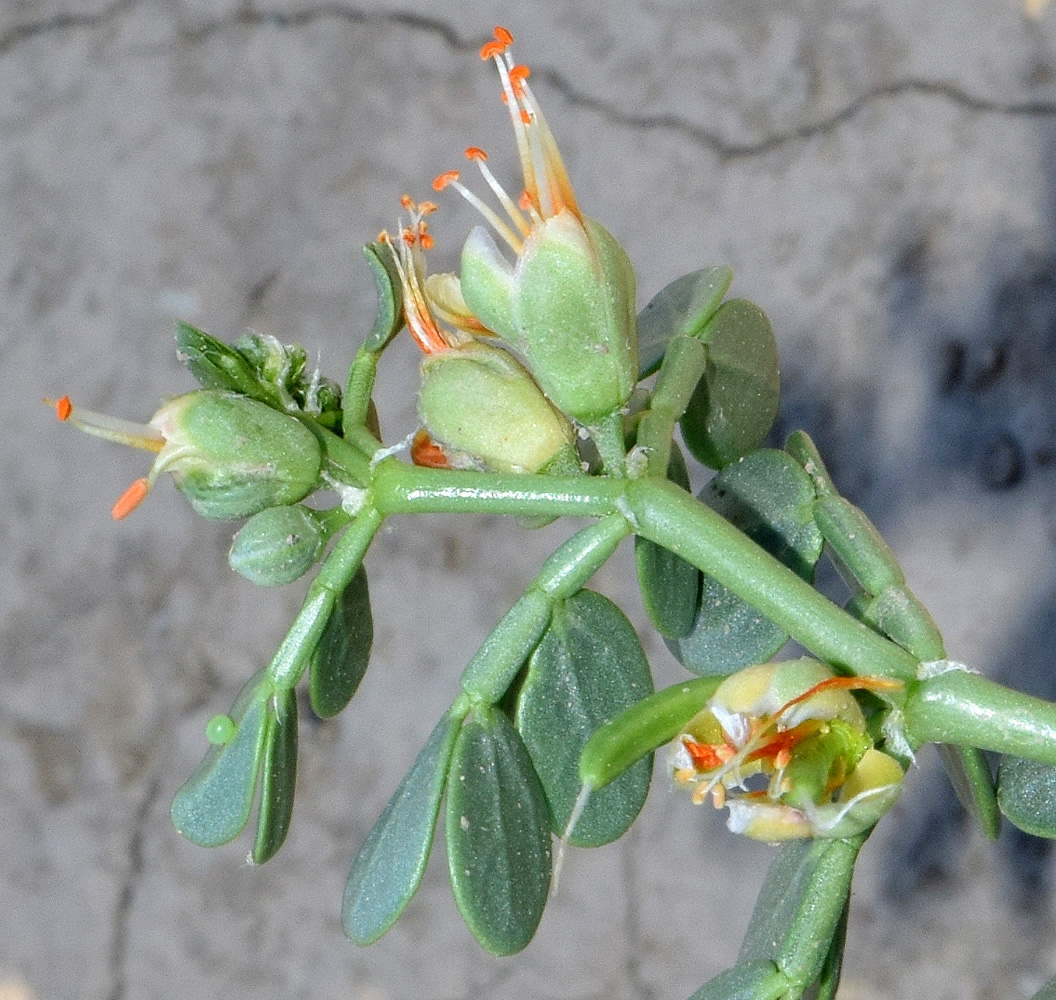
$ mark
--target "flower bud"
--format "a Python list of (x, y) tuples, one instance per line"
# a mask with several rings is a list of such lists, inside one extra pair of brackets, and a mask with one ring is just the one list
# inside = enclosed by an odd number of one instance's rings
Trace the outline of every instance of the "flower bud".
[(317, 484), (322, 462), (321, 449), (314, 435), (297, 419), (244, 396), (209, 390), (201, 390), (180, 396), (163, 406), (149, 423), (165, 440), (151, 474), (169, 470), (178, 486), (198, 513), (209, 518), (234, 519), (248, 516), (270, 507), (291, 504), (303, 499)]
[(464, 300), (480, 321), (516, 349), (523, 357), (545, 393), (561, 411), (588, 425), (625, 406), (637, 381), (637, 345), (635, 319), (635, 279), (629, 259), (615, 238), (596, 222), (566, 209), (534, 226), (512, 266), (500, 252), (490, 233), (480, 226), (472, 231), (462, 251), (461, 287)]
[(480, 342), (427, 355), (422, 362), (422, 386), (418, 402), (421, 419), (430, 436), (456, 457), (462, 455), (493, 470), (504, 472), (541, 472), (557, 466), (578, 469), (570, 422), (549, 403), (525, 368), (506, 351)]
[(268, 508), (251, 517), (235, 535), (228, 556), (230, 567), (252, 582), (264, 586), (278, 586), (293, 582), (309, 570), (318, 560), (326, 545), (327, 535), (320, 525), (317, 514), (300, 504)]

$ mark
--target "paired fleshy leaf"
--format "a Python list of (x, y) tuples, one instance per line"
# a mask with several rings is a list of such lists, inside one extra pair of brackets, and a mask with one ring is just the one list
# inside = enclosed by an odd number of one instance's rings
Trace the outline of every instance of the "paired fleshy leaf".
[(261, 683), (262, 673), (247, 682), (229, 714), (236, 727), (227, 742), (212, 746), (199, 766), (175, 796), (170, 811), (172, 821), (178, 832), (200, 847), (219, 846), (235, 838), (245, 826), (251, 813), (262, 758), (264, 754), (268, 724), (267, 709), (268, 691)]
[(336, 603), (318, 644), (313, 652), (309, 669), (309, 695), (312, 708), (320, 718), (330, 718), (341, 712), (355, 693), (366, 671), (373, 639), (373, 626), (366, 572), (361, 565)]
[(407, 906), (419, 886), (431, 849), (442, 797), (461, 718), (446, 714), (439, 722), (373, 828), (355, 860), (345, 887), (342, 910), (343, 927), (348, 937), (358, 945), (367, 945), (377, 940), (388, 930)]
[(721, 469), (757, 448), (767, 436), (777, 415), (779, 392), (778, 354), (772, 327), (764, 312), (756, 305), (742, 298), (725, 302), (707, 323), (701, 335), (708, 347), (707, 368), (694, 393), (680, 424), (686, 446), (699, 461), (715, 469)]
[(804, 990), (820, 979), (827, 965), (832, 966), (832, 943), (841, 931), (841, 924), (849, 894), (855, 860), (867, 833), (845, 839), (807, 839), (792, 841), (782, 846), (771, 865), (756, 903), (738, 958), (739, 963), (754, 961), (772, 961), (787, 978), (791, 990)]
[(275, 855), (281, 847), (289, 830), (293, 811), (297, 763), (298, 734), (297, 704), (294, 689), (286, 689), (267, 702), (267, 733), (260, 777), (261, 795), (258, 813), (256, 838), (252, 855), (255, 863), (262, 864)]
[(719, 266), (699, 270), (685, 275), (670, 283), (654, 296), (638, 315), (637, 322), (639, 353), (639, 378), (644, 378), (657, 371), (671, 340), (677, 335), (698, 336), (714, 313), (732, 282), (733, 272), (729, 267)]
[[(581, 787), (579, 767), (582, 750), (596, 729), (652, 692), (651, 672), (635, 630), (621, 610), (601, 594), (584, 590), (555, 606), (550, 625), (531, 656), (517, 704), (516, 724), (535, 765), (549, 804), (552, 829), (558, 834), (566, 830)], [(573, 844), (594, 847), (615, 840), (627, 830), (645, 802), (652, 771), (650, 754), (605, 788), (591, 795), (568, 838)]]
[(545, 795), (528, 752), (510, 720), (499, 710), (483, 705), (475, 710), (458, 734), (448, 780), (445, 829), (451, 883), (460, 912), (479, 943), (492, 954), (505, 955), (521, 950), (531, 940), (545, 907), (551, 872), (551, 839), (549, 811)]
[(711, 980), (694, 993), (690, 1000), (780, 1000), (788, 995), (788, 979), (771, 960), (751, 960), (740, 963)]
[(273, 390), (261, 382), (249, 361), (236, 349), (188, 323), (176, 321), (177, 355), (203, 388), (232, 391), (269, 404), (276, 402)]
[[(636, 536), (635, 543), (635, 558), (639, 587), (646, 610), (654, 627), (667, 639), (680, 639), (689, 633), (696, 617), (701, 581), (700, 571), (680, 557), (651, 541)], [(685, 460), (677, 446), (673, 445), (668, 467), (668, 478), (688, 491), (690, 484)]]
[(377, 299), (376, 313), (372, 328), (365, 339), (362, 350), (374, 353), (380, 353), (404, 323), (401, 284), (391, 253), (384, 244), (375, 242), (364, 246), (363, 253), (373, 275)]
[[(813, 516), (814, 488), (807, 473), (784, 452), (768, 449), (756, 451), (720, 472), (700, 493), (701, 499), (786, 565), (810, 581), (824, 542)], [(679, 640), (666, 640), (670, 649), (689, 670), (702, 675), (728, 674), (748, 664), (766, 661), (787, 642), (787, 633), (716, 581), (704, 576), (693, 628)]]
[(997, 797), (1001, 812), (1016, 827), (1031, 835), (1052, 839), (1056, 837), (1056, 766), (1005, 754), (1001, 759), (998, 774), (998, 786)]

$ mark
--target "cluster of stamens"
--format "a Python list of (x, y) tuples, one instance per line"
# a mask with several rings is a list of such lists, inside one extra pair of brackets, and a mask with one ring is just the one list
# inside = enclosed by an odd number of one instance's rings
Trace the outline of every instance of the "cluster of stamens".
[(497, 66), (502, 84), (502, 98), (510, 112), (524, 181), (523, 191), (516, 200), (509, 195), (487, 165), (487, 154), (477, 146), (465, 149), (465, 157), (474, 162), (506, 214), (505, 219), (464, 185), (459, 170), (448, 170), (437, 176), (432, 185), (439, 192), (450, 185), (479, 211), (515, 254), (520, 254), (524, 242), (534, 227), (565, 208), (579, 215), (568, 177), (552, 134), (527, 82), (531, 70), (525, 65), (515, 63), (509, 50), (514, 38), (509, 31), (500, 26), (495, 28), (494, 38), (481, 47), (481, 59), (492, 59)]

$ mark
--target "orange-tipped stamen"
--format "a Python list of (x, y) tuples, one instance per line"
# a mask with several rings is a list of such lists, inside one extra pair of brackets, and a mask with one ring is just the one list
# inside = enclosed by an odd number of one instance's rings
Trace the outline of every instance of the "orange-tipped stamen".
[(411, 211), (415, 208), (413, 199), (409, 195), (403, 194), (400, 199), (400, 205), (406, 210)]
[(68, 395), (56, 400), (45, 399), (44, 402), (55, 407), (56, 414), (58, 419), (64, 422), (70, 418), (73, 408)]
[(459, 179), (460, 175), (459, 171), (455, 170), (449, 170), (440, 174), (433, 180), (432, 185), (433, 189), (439, 192), (444, 190), (449, 184), (453, 183)]
[(151, 486), (150, 481), (145, 477), (136, 480), (129, 486), (113, 506), (110, 514), (114, 520), (120, 520), (124, 518), (140, 505), (149, 493)]
[(435, 202), (429, 201), (424, 201), (418, 204), (418, 213), (422, 216), (434, 213), (439, 209), (439, 205)]
[(479, 52), (481, 60), (486, 60), (501, 55), (505, 50), (507, 46), (497, 39), (495, 40), (490, 40), (481, 47)]
[(423, 250), (432, 250), (435, 242), (433, 237), (428, 233), (422, 230), (419, 235), (419, 244)]
[(465, 152), (467, 158), (474, 160), (486, 182), (505, 210), (510, 220), (524, 238), (531, 232), (531, 224), (505, 190), (487, 165), (487, 154), (477, 147), (468, 147)]
[(524, 88), (524, 81), (527, 80), (531, 73), (530, 69), (527, 65), (517, 64), (509, 69), (509, 75), (514, 93), (519, 98), (523, 98)]
[(496, 40), (508, 47), (513, 44), (514, 38), (507, 28), (497, 24), (494, 29), (494, 36)]

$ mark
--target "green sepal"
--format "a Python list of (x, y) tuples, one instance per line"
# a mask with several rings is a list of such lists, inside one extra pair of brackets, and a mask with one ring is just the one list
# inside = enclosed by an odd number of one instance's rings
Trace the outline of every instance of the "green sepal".
[(656, 294), (638, 315), (637, 322), (639, 353), (639, 379), (644, 378), (654, 373), (659, 367), (670, 341), (679, 335), (698, 336), (714, 313), (733, 280), (733, 271), (724, 265), (691, 272), (673, 281)]
[[(809, 582), (823, 547), (823, 539), (813, 516), (814, 488), (808, 475), (787, 453), (764, 448), (719, 472), (700, 493), (700, 498), (768, 552)], [(693, 629), (679, 640), (665, 640), (673, 653), (689, 670), (702, 675), (729, 674), (746, 665), (767, 661), (787, 642), (788, 634), (714, 579), (704, 576)]]
[[(636, 536), (635, 543), (635, 560), (638, 582), (644, 605), (651, 622), (660, 634), (669, 639), (680, 639), (689, 633), (696, 617), (701, 583), (701, 572), (680, 557), (651, 541)], [(682, 452), (673, 443), (668, 466), (668, 478), (688, 491), (690, 487), (689, 475)]]
[(504, 713), (489, 706), (478, 706), (459, 732), (449, 772), (445, 827), (450, 879), (458, 907), (471, 932), (485, 949), (495, 955), (508, 955), (523, 949), (533, 937), (545, 907), (551, 874), (551, 843), (550, 820), (546, 797), (529, 754), (515, 728)]
[(296, 696), (292, 688), (277, 693), (267, 704), (267, 730), (261, 775), (261, 797), (258, 811), (256, 837), (252, 855), (254, 863), (263, 864), (278, 852), (286, 838), (292, 818), (296, 781), (298, 738), (298, 718)]
[(787, 978), (791, 995), (797, 995), (820, 978), (840, 926), (849, 895), (855, 860), (867, 833), (845, 839), (814, 838), (790, 841), (781, 847), (770, 867), (759, 895), (738, 958), (739, 963), (755, 960), (772, 960)]
[(381, 352), (403, 325), (404, 320), (401, 283), (395, 266), (391, 249), (382, 243), (375, 242), (363, 246), (363, 254), (371, 270), (374, 279), (377, 298), (377, 306), (372, 328), (365, 339), (361, 349), (373, 353)]
[(1001, 811), (1014, 826), (1028, 834), (1049, 839), (1056, 839), (1056, 766), (1009, 755), (1002, 755), (999, 765), (997, 799)]
[(707, 367), (680, 422), (684, 441), (691, 453), (705, 465), (720, 469), (746, 455), (761, 444), (771, 429), (777, 414), (779, 394), (778, 348), (769, 319), (757, 305), (742, 299), (733, 299), (719, 307), (700, 335), (708, 347)]
[(601, 789), (619, 777), (638, 761), (678, 736), (689, 721), (704, 707), (724, 678), (718, 676), (697, 678), (668, 687), (644, 698), (595, 731), (587, 742), (580, 757), (579, 776), (582, 785), (593, 790)]
[(787, 978), (771, 960), (751, 960), (739, 964), (710, 980), (691, 996), (690, 1000), (780, 1000), (788, 995), (789, 984)]
[(366, 571), (361, 565), (338, 599), (310, 659), (309, 668), (309, 696), (312, 709), (321, 718), (331, 718), (343, 710), (354, 695), (367, 669), (373, 638), (373, 625)]
[(170, 809), (171, 819), (177, 831), (197, 846), (216, 847), (233, 840), (247, 824), (252, 808), (268, 725), (266, 706), (271, 687), (264, 683), (264, 672), (259, 672), (245, 685), (231, 709), (230, 717), (238, 728), (229, 742), (211, 747), (198, 767), (176, 794)]
[[(634, 628), (617, 606), (597, 592), (583, 590), (555, 606), (550, 624), (530, 658), (516, 707), (516, 725), (533, 761), (547, 797), (552, 830), (559, 834), (565, 832), (581, 789), (579, 766), (581, 753), (593, 731), (653, 691), (650, 668)], [(598, 846), (619, 838), (630, 826), (646, 801), (652, 770), (649, 754), (606, 788), (591, 795), (567, 839), (578, 846)]]
[(273, 405), (278, 402), (276, 394), (272, 388), (263, 384), (250, 363), (238, 350), (188, 323), (176, 321), (176, 336), (177, 356), (203, 388), (230, 391)]
[(462, 721), (458, 715), (446, 714), (438, 723), (371, 831), (353, 864), (345, 887), (342, 908), (342, 922), (345, 933), (355, 944), (368, 945), (380, 938), (393, 924), (409, 903), (421, 881), (432, 846), (440, 805), (455, 744)]

